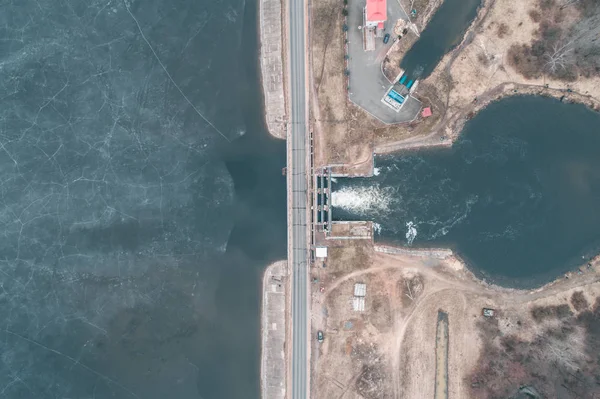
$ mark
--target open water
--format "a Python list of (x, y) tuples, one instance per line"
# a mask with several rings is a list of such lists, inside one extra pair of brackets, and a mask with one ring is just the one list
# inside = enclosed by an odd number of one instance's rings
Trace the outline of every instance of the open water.
[(564, 104), (554, 99), (527, 96), (508, 98), (491, 104), (466, 125), (459, 139), (451, 149), (412, 151), (376, 158), (375, 176), (367, 179), (338, 179), (333, 185), (332, 203), (334, 220), (373, 220), (381, 230), (376, 240), (405, 246), (422, 247), (451, 247), (469, 263), (472, 270), (499, 283), (521, 287), (538, 285), (553, 279), (600, 251), (600, 115), (582, 105)]
[(0, 354), (0, 396), (8, 398), (257, 398), (259, 394), (259, 290), (263, 266), (286, 255), (285, 181), (280, 169), (285, 166), (284, 143), (269, 138), (263, 125), (257, 59), (257, 3), (238, 0), (195, 1), (187, 0), (21, 0), (3, 2), (0, 17)]
[(483, 0), (444, 0), (423, 31), (415, 44), (411, 47), (403, 58), (400, 65), (411, 79), (423, 79), (429, 76), (443, 56), (460, 43), (467, 29), (477, 15), (477, 10)]

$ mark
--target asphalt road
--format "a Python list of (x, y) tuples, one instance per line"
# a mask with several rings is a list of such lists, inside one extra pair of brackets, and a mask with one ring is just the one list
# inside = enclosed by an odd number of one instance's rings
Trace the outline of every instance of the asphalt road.
[(307, 226), (307, 169), (306, 164), (307, 122), (305, 38), (305, 7), (304, 0), (290, 0), (289, 6), (290, 74), (290, 94), (291, 102), (290, 131), (291, 137), (288, 137), (288, 146), (292, 147), (288, 154), (288, 173), (292, 174), (288, 182), (292, 187), (287, 190), (292, 196), (291, 207), (291, 235), (289, 245), (292, 245), (291, 258), (293, 271), (292, 278), (292, 399), (307, 399), (309, 392), (307, 373), (309, 369), (307, 361), (308, 357), (309, 329), (308, 319), (309, 307), (308, 297)]

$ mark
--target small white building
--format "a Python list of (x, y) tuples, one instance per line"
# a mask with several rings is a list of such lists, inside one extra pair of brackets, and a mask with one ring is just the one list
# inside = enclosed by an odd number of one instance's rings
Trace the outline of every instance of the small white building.
[(353, 310), (355, 311), (364, 312), (365, 308), (366, 284), (362, 283), (356, 283), (354, 286), (353, 306)]
[(316, 258), (327, 258), (327, 247), (316, 247), (315, 250), (315, 254)]
[(366, 284), (362, 283), (356, 283), (354, 286), (354, 296), (357, 297), (365, 297), (366, 295)]
[(365, 309), (365, 298), (363, 297), (353, 297), (353, 310), (356, 311), (363, 312)]

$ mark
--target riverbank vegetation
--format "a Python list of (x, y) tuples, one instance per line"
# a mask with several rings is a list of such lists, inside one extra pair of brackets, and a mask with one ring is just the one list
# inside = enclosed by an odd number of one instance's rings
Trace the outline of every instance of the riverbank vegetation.
[(564, 102), (579, 102), (595, 110), (600, 110), (600, 39), (600, 2), (593, 0), (528, 0), (516, 2), (511, 0), (485, 0), (474, 21), (459, 46), (444, 57), (430, 76), (423, 83), (443, 88), (450, 80), (452, 89), (448, 92), (447, 109), (444, 119), (433, 129), (455, 140), (465, 123), (491, 102), (512, 95), (538, 95), (554, 97)]
[(358, 164), (368, 167), (372, 152), (373, 127), (368, 116), (351, 106), (347, 99), (347, 77), (345, 73), (345, 37), (344, 30), (345, 20), (343, 3), (339, 0), (318, 0), (313, 3), (312, 12), (310, 53), (312, 77), (313, 78), (311, 94), (312, 104), (312, 120), (315, 125), (314, 134), (315, 150), (315, 167), (331, 164)]
[[(367, 175), (372, 173), (373, 152), (379, 148), (398, 141), (426, 136), (441, 118), (444, 112), (444, 100), (440, 90), (435, 86), (422, 85), (416, 95), (427, 106), (431, 108), (433, 116), (426, 119), (419, 118), (411, 123), (388, 125), (381, 122), (359, 107), (350, 102), (348, 98), (348, 74), (353, 72), (347, 70), (345, 65), (349, 57), (346, 53), (348, 27), (345, 12), (345, 3), (341, 0), (318, 0), (313, 3), (311, 15), (311, 47), (310, 51), (312, 80), (311, 97), (311, 120), (314, 125), (313, 135), (315, 146), (314, 161), (315, 167), (330, 165), (344, 165), (335, 167), (335, 172), (353, 175)], [(416, 7), (419, 21), (425, 22), (439, 6), (440, 0), (422, 0), (414, 2), (402, 1), (404, 7)], [(399, 65), (400, 59), (394, 61)]]
[(572, 311), (569, 304), (538, 306), (531, 309), (531, 316), (534, 321), (533, 332), (523, 333), (522, 322), (517, 320), (517, 329), (509, 334), (503, 334), (497, 319), (481, 320), (478, 324), (483, 349), (475, 369), (470, 377), (471, 393), (473, 398), (518, 397), (519, 393), (525, 393), (534, 398), (592, 398), (600, 396), (600, 386), (598, 382), (600, 367), (598, 356), (600, 349), (600, 298), (596, 298), (594, 306), (590, 306), (582, 291), (575, 291), (571, 297)]
[[(572, 275), (531, 291), (508, 289), (487, 285), (475, 279), (459, 260), (450, 255), (432, 257), (420, 250), (383, 251), (366, 240), (340, 240), (331, 244), (326, 266), (311, 269), (312, 291), (313, 329), (325, 331), (326, 340), (314, 349), (312, 378), (316, 398), (349, 397), (380, 398), (434, 398), (436, 376), (436, 323), (440, 309), (448, 315), (448, 397), (481, 399), (502, 398), (593, 398), (600, 393), (596, 378), (600, 373), (600, 300), (600, 259), (593, 260), (585, 273)], [(366, 284), (365, 308), (362, 312), (352, 311), (352, 296), (355, 283)], [(481, 313), (484, 308), (492, 308), (495, 314), (488, 318)]]
[(597, 40), (600, 35), (600, 2), (592, 0), (540, 0), (528, 13), (533, 22), (538, 23), (539, 27), (532, 42), (527, 44), (513, 44), (510, 48), (508, 54), (508, 61), (514, 69), (526, 78), (536, 78), (544, 74), (560, 80), (573, 81), (581, 77), (591, 77), (600, 75), (600, 41)]
[(422, 31), (426, 26), (429, 21), (442, 2), (442, 0), (400, 0), (400, 3), (406, 12), (410, 14), (412, 23), (417, 27), (418, 31)]
[[(383, 153), (424, 146), (450, 145), (459, 134), (465, 123), (491, 102), (507, 96), (527, 94), (555, 97), (564, 102), (580, 102), (595, 110), (600, 110), (600, 30), (600, 2), (593, 0), (484, 0), (460, 45), (444, 56), (430, 76), (420, 82), (415, 95), (433, 110), (433, 117), (399, 125), (385, 126), (348, 101), (347, 82), (344, 68), (346, 43), (341, 2), (336, 0), (319, 0), (313, 5), (311, 41), (311, 63), (314, 82), (312, 100), (315, 146), (315, 166), (331, 164), (343, 165), (338, 172), (359, 175), (368, 174), (372, 166), (372, 152)], [(431, 13), (440, 5), (434, 0), (427, 2), (402, 1), (405, 9), (411, 5)], [(389, 55), (383, 58), (384, 72), (392, 61)], [(392, 63), (399, 65), (403, 57), (395, 57)]]

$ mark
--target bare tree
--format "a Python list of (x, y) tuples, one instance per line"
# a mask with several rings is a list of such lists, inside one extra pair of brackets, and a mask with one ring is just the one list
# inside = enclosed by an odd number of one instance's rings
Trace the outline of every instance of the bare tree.
[(405, 280), (408, 291), (408, 293), (404, 294), (412, 301), (414, 301), (414, 297), (408, 280)]
[(552, 53), (547, 53), (546, 56), (547, 59), (546, 66), (551, 73), (555, 73), (560, 69), (565, 70), (569, 64), (570, 65), (572, 61), (570, 56), (573, 50), (573, 41), (575, 40), (571, 40), (566, 43), (562, 45), (556, 43), (553, 47)]
[(543, 337), (545, 345), (541, 348), (541, 355), (554, 364), (562, 366), (569, 370), (579, 370), (586, 360), (585, 348), (586, 346), (585, 337), (585, 332), (579, 328), (576, 329), (563, 338), (552, 337), (547, 335)]
[(581, 0), (565, 0), (563, 4), (561, 5), (560, 9), (563, 9), (569, 6), (579, 2)]

